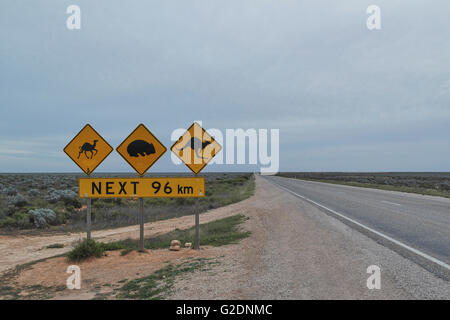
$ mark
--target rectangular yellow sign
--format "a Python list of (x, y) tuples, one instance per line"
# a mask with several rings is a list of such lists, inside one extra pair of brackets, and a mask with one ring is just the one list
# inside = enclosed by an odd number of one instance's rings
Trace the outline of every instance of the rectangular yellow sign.
[(140, 197), (144, 198), (157, 197), (205, 197), (205, 180), (201, 177), (179, 177), (175, 178), (170, 177), (160, 178), (79, 178), (79, 198), (131, 198)]

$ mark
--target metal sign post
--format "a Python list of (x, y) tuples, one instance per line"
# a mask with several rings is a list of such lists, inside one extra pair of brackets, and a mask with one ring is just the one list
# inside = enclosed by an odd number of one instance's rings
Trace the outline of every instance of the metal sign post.
[[(144, 124), (139, 124), (134, 130), (116, 149), (116, 150), (139, 175), (141, 179), (150, 167), (167, 151), (166, 147), (162, 144)], [(144, 251), (144, 197), (139, 197), (140, 232), (139, 251)]]
[(139, 202), (140, 220), (140, 234), (139, 251), (143, 252), (144, 250), (144, 198), (139, 198)]
[[(172, 145), (171, 150), (196, 176), (218, 152), (222, 149), (221, 145), (196, 122), (194, 122), (178, 140)], [(199, 200), (197, 197), (195, 204), (195, 234), (194, 249), (198, 250), (200, 249), (199, 222)]]
[(199, 198), (196, 198), (195, 207), (195, 237), (194, 248), (195, 250), (199, 250), (200, 249), (200, 245), (199, 226)]
[[(87, 124), (80, 131), (65, 147), (64, 151), (79, 167), (89, 178), (92, 173), (100, 164), (112, 151), (113, 149), (91, 125)], [(87, 239), (91, 240), (91, 198), (87, 196), (87, 214), (86, 218), (87, 228)]]
[(90, 240), (91, 238), (91, 198), (87, 198), (87, 240)]
[[(92, 200), (89, 196), (89, 198), (87, 198), (87, 213), (86, 217), (87, 229), (87, 240), (91, 240), (91, 229), (92, 225), (91, 220), (91, 204)], [(87, 174), (88, 178), (90, 178), (90, 174)]]
[[(145, 248), (144, 250), (144, 198), (140, 197), (139, 198), (139, 210), (140, 230), (139, 252), (144, 252)], [(144, 177), (142, 176), (144, 175), (140, 175), (140, 178)]]

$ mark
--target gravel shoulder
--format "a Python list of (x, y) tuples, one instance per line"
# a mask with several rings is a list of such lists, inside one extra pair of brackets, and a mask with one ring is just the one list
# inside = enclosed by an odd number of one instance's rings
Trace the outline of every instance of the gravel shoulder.
[[(214, 268), (214, 273), (206, 273), (198, 272), (189, 277), (177, 281), (172, 299), (450, 299), (450, 284), (414, 263), (328, 215), (306, 202), (274, 186), (257, 176), (256, 185), (256, 195), (246, 202), (246, 215), (251, 218), (245, 223), (244, 228), (252, 232), (251, 236), (237, 245), (229, 246), (221, 251), (220, 266)], [(366, 285), (368, 277), (367, 268), (372, 265), (381, 267), (381, 290), (369, 290)]]

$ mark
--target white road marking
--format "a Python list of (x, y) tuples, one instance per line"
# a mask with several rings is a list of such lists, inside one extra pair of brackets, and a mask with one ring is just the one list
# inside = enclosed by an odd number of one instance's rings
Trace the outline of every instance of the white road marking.
[(394, 205), (399, 206), (401, 206), (401, 204), (396, 203), (388, 201), (382, 200), (381, 202)]
[(387, 240), (392, 242), (397, 245), (418, 255), (430, 261), (435, 263), (444, 268), (450, 271), (450, 265), (427, 254), (409, 246), (382, 233), (364, 225), (338, 212), (312, 200), (308, 198), (294, 192), (282, 186), (270, 181), (272, 183), (284, 190), (304, 200), (314, 204), (328, 211), (333, 213), (338, 216), (359, 226)]

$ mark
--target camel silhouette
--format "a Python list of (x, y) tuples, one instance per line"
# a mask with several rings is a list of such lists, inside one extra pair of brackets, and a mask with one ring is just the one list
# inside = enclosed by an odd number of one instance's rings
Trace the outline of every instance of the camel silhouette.
[[(83, 152), (87, 159), (93, 159), (92, 158), (97, 154), (98, 150), (95, 148), (98, 141), (99, 140), (95, 140), (94, 139), (93, 144), (91, 144), (87, 142), (80, 146), (80, 149), (79, 153), (78, 158), (79, 159), (81, 154), (82, 154)], [(87, 151), (91, 153), (91, 158), (87, 155)], [(94, 153), (95, 150), (95, 155)]]
[(193, 137), (181, 148), (177, 148), (178, 151), (183, 151), (187, 148), (191, 148), (195, 153), (198, 158), (205, 159), (205, 158), (200, 155), (199, 156), (199, 152), (204, 150), (206, 146), (207, 146), (213, 142), (211, 141), (202, 141), (198, 138), (197, 137)]

